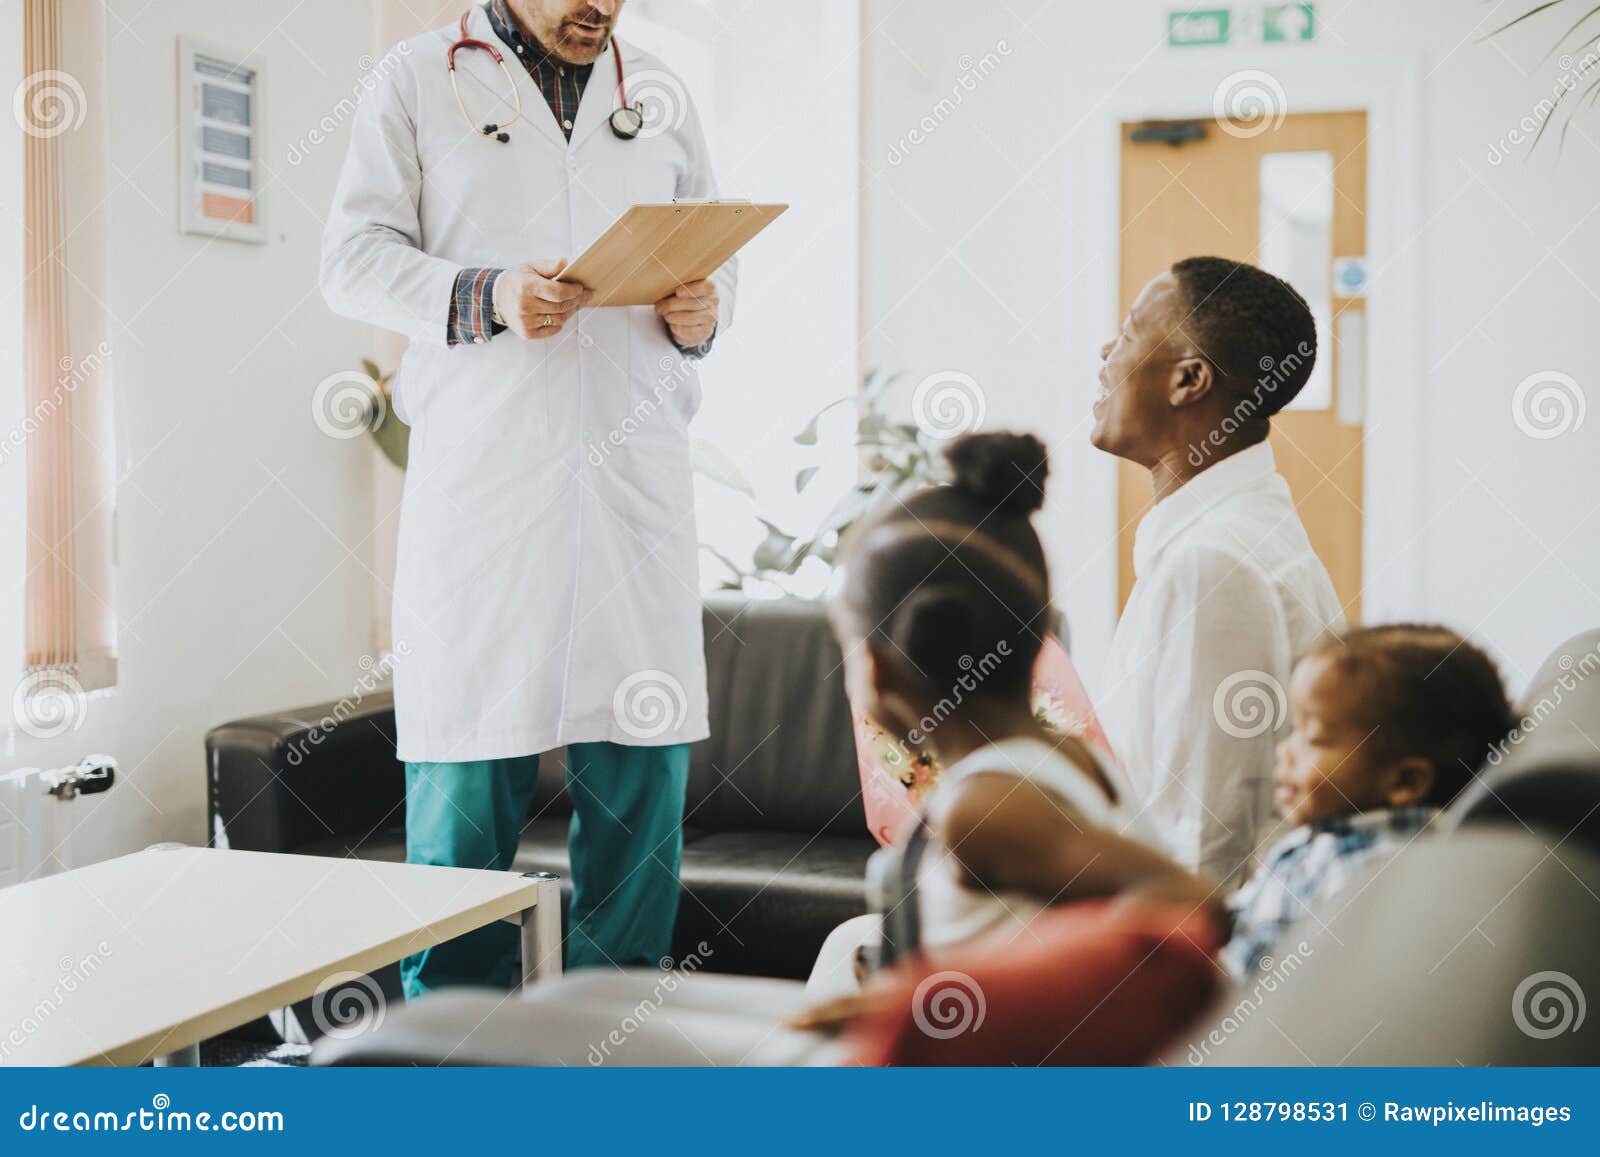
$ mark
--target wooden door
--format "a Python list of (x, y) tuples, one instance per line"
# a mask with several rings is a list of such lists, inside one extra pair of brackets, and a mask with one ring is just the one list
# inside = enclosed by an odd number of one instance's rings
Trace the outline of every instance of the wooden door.
[[(1271, 444), (1312, 543), (1325, 564), (1349, 621), (1359, 622), (1362, 582), (1363, 430), (1361, 426), (1365, 304), (1361, 297), (1341, 297), (1334, 276), (1335, 261), (1365, 256), (1366, 116), (1363, 112), (1288, 115), (1274, 127), (1193, 122), (1186, 132), (1153, 132), (1150, 122), (1124, 126), (1121, 156), (1121, 257), (1120, 308), (1124, 317), (1143, 284), (1186, 256), (1215, 255), (1274, 267), (1261, 256), (1264, 241), (1272, 257), (1280, 257), (1284, 244), (1278, 226), (1292, 218), (1283, 212), (1282, 173), (1294, 170), (1329, 173), (1320, 192), (1311, 186), (1298, 204), (1316, 201), (1303, 215), (1323, 214), (1319, 224), (1295, 221), (1297, 269), (1305, 270), (1309, 252), (1327, 281), (1297, 276), (1277, 267), (1319, 310), (1319, 373), (1326, 373), (1327, 396), (1307, 385), (1304, 408), (1285, 409), (1272, 419)], [(1119, 609), (1133, 586), (1132, 543), (1137, 524), (1151, 505), (1150, 479), (1143, 468), (1119, 463)], [(1321, 233), (1327, 233), (1326, 271), (1320, 269)], [(1194, 136), (1198, 129), (1204, 136), (1173, 145), (1170, 139)], [(1351, 365), (1339, 366), (1341, 341)], [(1271, 189), (1264, 209), (1263, 172)], [(1270, 221), (1267, 237), (1261, 233), (1264, 212)]]

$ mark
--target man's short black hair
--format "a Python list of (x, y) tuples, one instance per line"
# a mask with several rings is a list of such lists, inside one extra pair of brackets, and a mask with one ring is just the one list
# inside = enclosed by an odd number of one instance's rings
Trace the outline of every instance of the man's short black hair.
[(1285, 281), (1255, 266), (1219, 257), (1191, 257), (1170, 267), (1184, 297), (1185, 329), (1193, 336), (1201, 354), (1217, 368), (1238, 420), (1269, 419), (1296, 397), (1310, 377), (1317, 353), (1317, 335), (1313, 316), (1304, 298)]

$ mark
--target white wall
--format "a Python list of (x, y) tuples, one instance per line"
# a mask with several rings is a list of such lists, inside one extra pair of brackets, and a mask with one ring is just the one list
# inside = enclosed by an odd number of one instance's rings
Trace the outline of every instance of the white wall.
[[(1204, 113), (1219, 80), (1243, 67), (1269, 70), (1285, 88), (1288, 111), (1373, 105), (1370, 255), (1388, 265), (1375, 289), (1368, 449), (1369, 617), (1439, 618), (1488, 642), (1518, 686), (1565, 636), (1600, 622), (1600, 328), (1593, 324), (1600, 297), (1600, 116), (1593, 114), (1571, 134), (1559, 165), (1553, 149), (1495, 164), (1489, 149), (1548, 93), (1561, 62), (1536, 63), (1569, 20), (1540, 21), (1488, 44), (1480, 36), (1529, 6), (1414, 0), (1347, 0), (1317, 4), (1321, 30), (1315, 46), (1168, 50), (1165, 13), (1179, 5), (1149, 0), (976, 5), (954, 0), (866, 0), (869, 64), (865, 97), (865, 361), (925, 374), (949, 368), (974, 375), (986, 396), (988, 425), (1022, 425), (1047, 434), (1056, 470), (1045, 526), (1078, 657), (1091, 684), (1109, 639), (1115, 612), (1113, 470), (1085, 444), (1098, 346), (1117, 324), (1116, 122), (1124, 116)], [(1527, 376), (1548, 369), (1574, 375), (1594, 412), (1580, 429), (1547, 441), (1528, 437), (1512, 419), (1512, 393)], [(904, 138), (967, 75), (970, 85), (918, 145)], [(986, 53), (999, 63), (974, 80)]]
[[(110, 316), (119, 468), (117, 604), (121, 659), (119, 686), (110, 696), (89, 701), (81, 727), (49, 742), (13, 730), (1, 768), (69, 763), (90, 751), (108, 751), (122, 760), (123, 782), (109, 794), (77, 801), (68, 856), (80, 864), (168, 838), (196, 842), (205, 839), (203, 732), (232, 717), (349, 694), (369, 644), (370, 450), (364, 442), (331, 440), (313, 422), (310, 395), (322, 377), (352, 365), (371, 344), (364, 327), (332, 318), (316, 291), (317, 251), (345, 136), (310, 149), (301, 164), (288, 164), (288, 149), (350, 93), (372, 42), (368, 4), (271, 5), (184, 0), (106, 2), (107, 75), (82, 78), (87, 89), (105, 85), (109, 148), (105, 308)], [(176, 39), (182, 33), (255, 57), (263, 69), (267, 244), (259, 246), (181, 235), (176, 230)], [(5, 587), (20, 615), (20, 578), (8, 553)], [(3, 496), (9, 526), (19, 494), (8, 465)]]

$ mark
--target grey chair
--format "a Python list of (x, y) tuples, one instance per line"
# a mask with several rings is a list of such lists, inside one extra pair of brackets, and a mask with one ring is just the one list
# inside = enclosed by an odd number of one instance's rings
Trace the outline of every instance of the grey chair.
[[(1554, 653), (1532, 685), (1523, 708), (1537, 717), (1442, 818), (1440, 829), (1378, 866), (1367, 883), (1328, 912), (1262, 977), (1227, 993), (1195, 1034), (1166, 1059), (1172, 1065), (1600, 1064), (1600, 1016), (1589, 1016), (1587, 1002), (1600, 997), (1600, 847), (1594, 843), (1600, 783), (1600, 715), (1600, 630), (1578, 636)], [(664, 992), (661, 973), (577, 975), (534, 989), (522, 1000), (466, 993), (435, 997), (391, 1012), (377, 1032), (318, 1043), (311, 1058), (315, 1064), (579, 1064), (674, 1065), (827, 1064), (839, 1061), (838, 1046), (825, 1038), (781, 1028), (782, 1017), (804, 1000), (798, 983), (697, 975)], [(621, 1044), (591, 1055), (589, 1049), (631, 1016)]]

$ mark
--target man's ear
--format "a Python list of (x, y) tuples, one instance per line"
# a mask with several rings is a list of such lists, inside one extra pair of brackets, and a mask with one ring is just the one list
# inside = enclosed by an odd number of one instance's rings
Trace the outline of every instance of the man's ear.
[(1430, 760), (1419, 755), (1401, 759), (1386, 770), (1386, 788), (1385, 793), (1387, 805), (1392, 808), (1414, 806), (1426, 800), (1433, 789), (1435, 770)]
[(1196, 354), (1181, 358), (1174, 363), (1169, 385), (1169, 403), (1176, 409), (1196, 404), (1210, 395), (1215, 384), (1215, 372), (1210, 362)]

